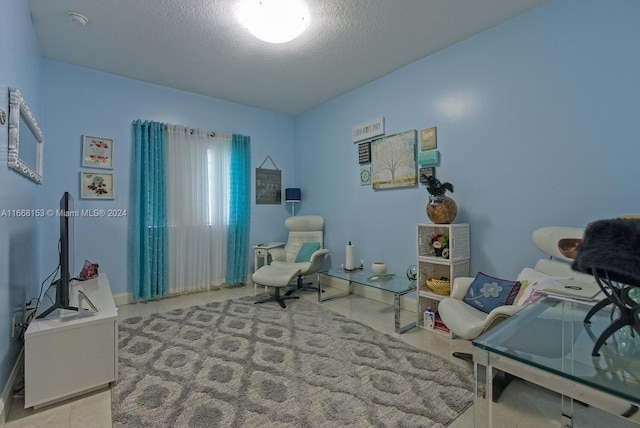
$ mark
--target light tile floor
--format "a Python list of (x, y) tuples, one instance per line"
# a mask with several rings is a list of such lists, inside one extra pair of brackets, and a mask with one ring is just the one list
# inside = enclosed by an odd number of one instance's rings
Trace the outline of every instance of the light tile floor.
[[(6, 428), (38, 427), (57, 428), (111, 427), (111, 395), (109, 387), (91, 393), (38, 409), (24, 409), (24, 400), (17, 397), (5, 423)], [(472, 365), (452, 356), (453, 351), (467, 352), (471, 350), (470, 342), (459, 339), (450, 340), (416, 327), (400, 335), (394, 333), (393, 308), (389, 305), (356, 295), (322, 303), (326, 308), (366, 324), (382, 332), (399, 337), (411, 345), (442, 357), (472, 370)], [(532, 384), (514, 380), (493, 407), (494, 427), (508, 428), (560, 427), (560, 396)], [(254, 287), (248, 285), (163, 299), (159, 301), (126, 305), (118, 307), (120, 320), (136, 315), (145, 315), (217, 301), (255, 295)], [(574, 427), (638, 426), (593, 408), (576, 408), (574, 412)], [(451, 424), (452, 428), (465, 428), (473, 426), (474, 410), (472, 406)], [(411, 322), (416, 313), (402, 311), (402, 325)], [(317, 295), (312, 292), (297, 292), (304, 299), (317, 302)], [(483, 405), (479, 410), (482, 423), (487, 419)], [(262, 293), (263, 289), (258, 289), (256, 293)], [(479, 425), (486, 426), (486, 422)]]

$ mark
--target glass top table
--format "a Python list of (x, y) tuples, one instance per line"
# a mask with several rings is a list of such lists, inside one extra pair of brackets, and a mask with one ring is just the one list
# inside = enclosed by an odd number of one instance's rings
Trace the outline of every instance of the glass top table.
[[(353, 284), (357, 284), (393, 293), (394, 295), (394, 309), (395, 329), (396, 333), (400, 334), (416, 326), (416, 322), (414, 321), (403, 326), (400, 325), (400, 297), (416, 290), (416, 281), (411, 281), (404, 275), (395, 275), (391, 276), (377, 275), (371, 271), (366, 269), (349, 271), (342, 269), (333, 268), (318, 273), (318, 302), (323, 302), (347, 296), (353, 293)], [(348, 283), (348, 292), (323, 298), (322, 276), (327, 276), (347, 281)]]
[[(487, 366), (487, 373), (492, 373), (491, 368), (499, 369), (557, 392), (568, 398), (568, 409), (563, 398), (563, 426), (571, 426), (573, 398), (615, 414), (628, 418), (636, 422), (640, 421), (640, 338), (631, 332), (631, 328), (627, 326), (614, 333), (600, 349), (600, 356), (591, 356), (598, 337), (611, 323), (611, 311), (609, 307), (602, 309), (593, 316), (589, 324), (585, 324), (584, 320), (591, 306), (584, 304), (547, 297), (539, 302), (529, 305), (496, 327), (485, 333), (473, 341), (474, 366), (477, 387), (477, 364)], [(492, 399), (491, 376), (486, 376), (487, 403), (489, 407), (488, 414), (491, 426), (491, 405)]]

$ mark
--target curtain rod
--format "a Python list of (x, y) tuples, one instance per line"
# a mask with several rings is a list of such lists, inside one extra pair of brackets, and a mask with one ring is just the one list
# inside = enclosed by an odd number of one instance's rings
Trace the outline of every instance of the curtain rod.
[[(199, 129), (191, 128), (181, 125), (177, 125), (178, 126), (183, 126), (184, 128), (184, 132), (193, 135), (195, 131)], [(206, 135), (210, 137), (216, 137), (217, 133), (214, 131), (210, 131), (202, 130), (205, 134)], [(165, 124), (164, 127), (165, 131), (168, 130), (169, 125), (170, 126), (176, 126), (176, 125), (170, 124)]]
[[(223, 136), (227, 134), (231, 136), (233, 134), (217, 131), (209, 131), (202, 129), (188, 127), (184, 125), (179, 125), (167, 123), (162, 123), (164, 130), (167, 131), (169, 126), (180, 126), (184, 128), (185, 133), (194, 134), (194, 132), (200, 130), (204, 132), (206, 136), (210, 137)], [(138, 119), (133, 121), (134, 125), (138, 121), (142, 121)]]

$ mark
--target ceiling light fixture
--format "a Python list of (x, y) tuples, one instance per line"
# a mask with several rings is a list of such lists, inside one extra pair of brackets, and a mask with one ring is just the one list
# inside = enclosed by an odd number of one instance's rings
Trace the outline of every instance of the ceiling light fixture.
[(88, 22), (88, 18), (85, 16), (77, 12), (70, 11), (67, 14), (71, 21), (76, 23), (84, 27)]
[(300, 35), (306, 28), (309, 21), (308, 10), (304, 2), (300, 0), (246, 0), (239, 5), (238, 16), (241, 23), (246, 26), (250, 33), (261, 40), (271, 43), (285, 43), (292, 40)]

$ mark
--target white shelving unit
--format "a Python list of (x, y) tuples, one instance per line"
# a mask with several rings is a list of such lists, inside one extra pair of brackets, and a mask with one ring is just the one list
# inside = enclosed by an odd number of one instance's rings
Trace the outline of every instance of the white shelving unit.
[[(418, 268), (417, 289), (417, 326), (447, 337), (451, 337), (451, 333), (440, 319), (437, 312), (439, 302), (446, 296), (434, 293), (427, 286), (426, 282), (427, 278), (436, 278), (447, 277), (453, 283), (454, 278), (469, 275), (470, 244), (469, 239), (469, 224), (417, 224), (417, 264)], [(430, 246), (430, 239), (435, 234), (443, 234), (449, 237), (449, 258), (438, 257)], [(424, 326), (424, 313), (430, 306), (436, 316), (436, 328), (432, 329)]]

